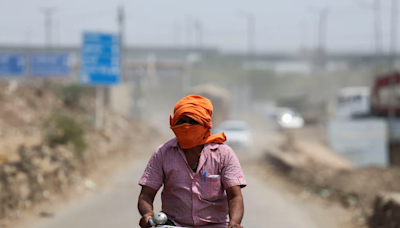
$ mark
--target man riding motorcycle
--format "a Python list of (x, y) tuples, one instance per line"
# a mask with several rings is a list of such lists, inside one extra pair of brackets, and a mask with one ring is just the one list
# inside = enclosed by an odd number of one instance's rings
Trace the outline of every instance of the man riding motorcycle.
[(223, 143), (226, 139), (224, 133), (211, 135), (213, 106), (210, 100), (201, 96), (189, 95), (178, 102), (174, 109), (174, 116), (170, 118), (170, 126), (176, 137), (157, 148), (152, 155), (139, 182), (142, 187), (138, 202), (138, 208), (142, 217), (139, 223), (140, 227), (145, 228), (150, 227), (149, 219), (153, 217), (153, 202), (156, 194), (162, 185), (164, 185), (161, 197), (162, 201), (162, 211), (169, 217), (167, 225), (173, 225), (187, 227), (239, 228), (243, 216), (244, 208), (241, 189), (247, 185), (238, 159), (231, 148)]

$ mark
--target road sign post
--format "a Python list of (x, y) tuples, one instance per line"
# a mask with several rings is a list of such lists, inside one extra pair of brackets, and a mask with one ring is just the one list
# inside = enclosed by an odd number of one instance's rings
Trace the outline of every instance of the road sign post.
[(96, 95), (95, 120), (95, 128), (97, 129), (101, 129), (103, 125), (104, 115), (104, 97), (105, 91), (103, 87), (96, 87)]
[(105, 88), (120, 83), (121, 65), (121, 48), (119, 35), (107, 33), (85, 32), (83, 35), (83, 43), (81, 53), (81, 73), (80, 81), (82, 85), (93, 86), (97, 87), (96, 90), (96, 104), (95, 125), (96, 129), (102, 128), (104, 115), (104, 98)]

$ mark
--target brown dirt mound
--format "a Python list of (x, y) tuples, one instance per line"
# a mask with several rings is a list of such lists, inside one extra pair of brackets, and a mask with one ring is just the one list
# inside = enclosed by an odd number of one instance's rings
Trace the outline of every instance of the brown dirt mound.
[[(142, 153), (139, 147), (151, 142), (158, 136), (158, 132), (138, 119), (128, 118), (106, 109), (104, 115), (104, 124), (101, 130), (95, 131), (93, 126), (94, 118), (94, 98), (91, 89), (84, 89), (76, 107), (68, 107), (64, 105), (62, 99), (57, 93), (57, 89), (61, 89), (59, 85), (46, 84), (38, 86), (18, 86), (12, 83), (7, 83), (0, 81), (0, 218), (0, 222), (16, 219), (20, 217), (19, 211), (30, 210), (41, 202), (50, 200), (55, 195), (67, 193), (75, 188), (93, 184), (85, 180), (88, 173), (95, 168), (100, 166), (107, 160), (118, 156), (127, 158), (132, 154), (138, 155)], [(85, 140), (89, 146), (86, 151), (78, 155), (71, 145), (63, 145), (52, 148), (45, 145), (43, 138), (43, 122), (56, 110), (69, 114), (76, 120), (85, 119), (83, 126), (85, 130)]]
[(400, 168), (388, 168), (388, 169), (377, 167), (368, 167), (360, 169), (340, 171), (331, 176), (319, 181), (315, 183), (315, 185), (328, 187), (338, 192), (342, 192), (347, 194), (351, 194), (357, 197), (361, 207), (366, 208), (372, 206), (374, 199), (379, 192), (400, 192)]
[[(309, 192), (315, 195), (328, 199), (340, 202), (344, 207), (353, 208), (357, 213), (357, 225), (365, 226), (367, 218), (372, 214), (374, 202), (378, 194), (382, 192), (400, 192), (400, 168), (396, 167), (386, 168), (372, 166), (358, 169), (347, 165), (342, 159), (327, 149), (321, 150), (317, 148), (323, 148), (322, 144), (309, 146), (313, 143), (301, 143), (288, 140), (278, 148), (270, 149), (267, 152), (267, 161), (280, 171), (283, 175), (304, 188)], [(313, 155), (318, 154), (318, 156)]]

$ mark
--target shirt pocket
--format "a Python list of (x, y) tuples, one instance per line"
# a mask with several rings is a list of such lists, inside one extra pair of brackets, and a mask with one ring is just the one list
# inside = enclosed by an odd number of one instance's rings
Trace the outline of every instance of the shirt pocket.
[(213, 175), (216, 177), (206, 177), (206, 181), (202, 183), (202, 190), (201, 195), (204, 200), (211, 201), (216, 201), (223, 195), (222, 193), (222, 189), (221, 176), (217, 176)]

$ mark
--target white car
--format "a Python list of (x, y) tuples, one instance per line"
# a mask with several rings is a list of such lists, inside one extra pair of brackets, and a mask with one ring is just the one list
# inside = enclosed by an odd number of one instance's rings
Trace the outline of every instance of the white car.
[(249, 128), (247, 123), (245, 121), (235, 120), (228, 120), (221, 123), (218, 128), (218, 132), (224, 132), (227, 138), (227, 140), (226, 144), (232, 147), (233, 148), (242, 148), (247, 149), (251, 147), (252, 145), (252, 135)]
[(276, 108), (275, 110), (267, 114), (268, 118), (273, 121), (277, 123), (278, 123), (279, 127), (286, 129), (293, 129), (302, 128), (304, 125), (304, 119), (295, 110), (288, 108)]

